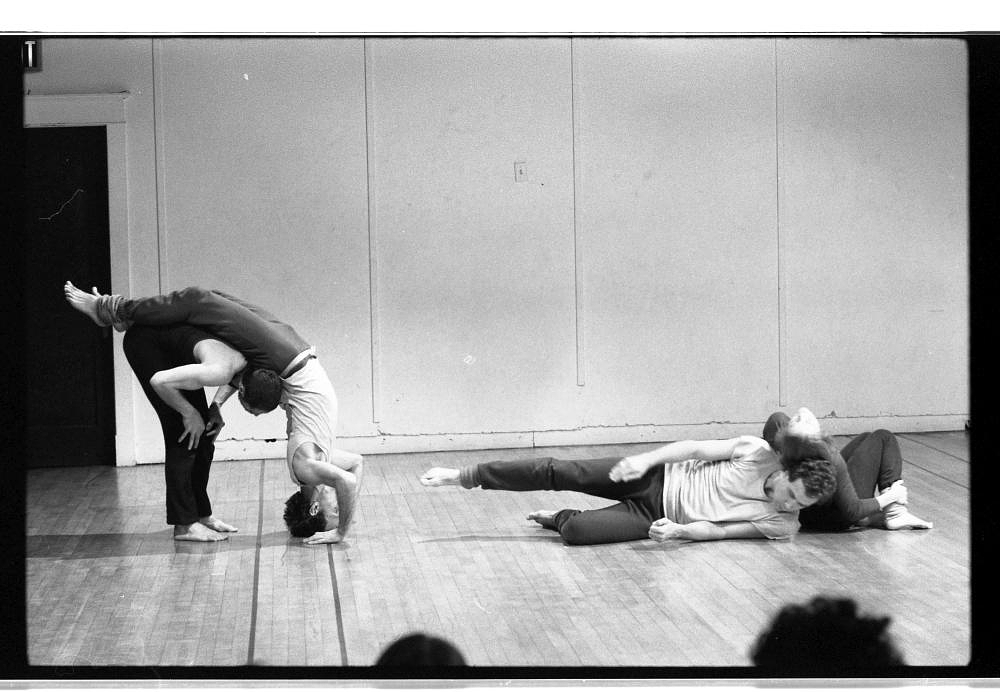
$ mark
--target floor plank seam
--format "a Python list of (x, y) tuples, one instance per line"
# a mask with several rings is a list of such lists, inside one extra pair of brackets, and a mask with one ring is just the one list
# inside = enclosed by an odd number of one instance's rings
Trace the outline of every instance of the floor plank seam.
[(253, 591), (251, 601), (251, 616), (247, 660), (247, 665), (254, 665), (258, 596), (259, 577), (260, 563), (260, 555), (262, 544), (262, 534), (264, 510), (264, 460), (260, 459), (258, 502), (258, 518), (254, 559), (253, 584)]
[(967, 490), (968, 486), (961, 483), (946, 476), (942, 475), (908, 459), (904, 459), (905, 463), (953, 485)]
[(333, 556), (332, 545), (326, 545), (329, 569), (331, 577), (331, 584), (334, 601), (335, 615), (341, 658), (341, 666), (348, 666), (348, 660), (346, 646), (346, 639), (344, 631), (342, 608), (337, 577)]
[(962, 462), (968, 464), (969, 460), (959, 456), (950, 453), (932, 445), (928, 444), (922, 440), (913, 438), (910, 434), (901, 434), (898, 436), (905, 439), (952, 458)]

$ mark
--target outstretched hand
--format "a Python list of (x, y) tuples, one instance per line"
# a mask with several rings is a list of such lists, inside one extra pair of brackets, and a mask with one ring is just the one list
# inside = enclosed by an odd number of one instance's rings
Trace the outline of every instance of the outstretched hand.
[(649, 470), (650, 466), (641, 456), (632, 456), (630, 457), (625, 457), (612, 468), (609, 474), (610, 479), (615, 482), (625, 482), (639, 479)]

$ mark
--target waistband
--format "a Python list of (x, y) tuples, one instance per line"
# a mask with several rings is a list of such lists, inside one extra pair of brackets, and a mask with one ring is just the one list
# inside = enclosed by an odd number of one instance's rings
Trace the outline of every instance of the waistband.
[(281, 378), (286, 379), (300, 370), (301, 370), (310, 359), (316, 358), (314, 349), (310, 348), (299, 354), (285, 369), (280, 375)]

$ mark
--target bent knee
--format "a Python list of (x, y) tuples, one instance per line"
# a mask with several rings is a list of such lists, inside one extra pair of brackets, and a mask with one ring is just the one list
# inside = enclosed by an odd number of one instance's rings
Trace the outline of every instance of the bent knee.
[(886, 441), (894, 439), (894, 434), (886, 429), (877, 429), (871, 433), (871, 437), (877, 439), (881, 441)]
[(576, 516), (565, 521), (559, 528), (559, 532), (564, 542), (569, 545), (586, 545), (592, 543), (589, 533), (586, 529), (584, 522), (576, 520)]

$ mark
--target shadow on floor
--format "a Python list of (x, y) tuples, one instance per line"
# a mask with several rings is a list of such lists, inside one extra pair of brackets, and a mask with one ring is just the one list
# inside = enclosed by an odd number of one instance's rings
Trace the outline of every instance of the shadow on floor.
[[(25, 558), (91, 559), (100, 558), (179, 554), (204, 554), (224, 551), (255, 550), (257, 546), (256, 535), (235, 533), (227, 540), (212, 542), (173, 541), (171, 528), (149, 533), (63, 534), (30, 535), (26, 537)], [(261, 535), (260, 547), (289, 546), (301, 545), (300, 539), (292, 538), (285, 530)]]

